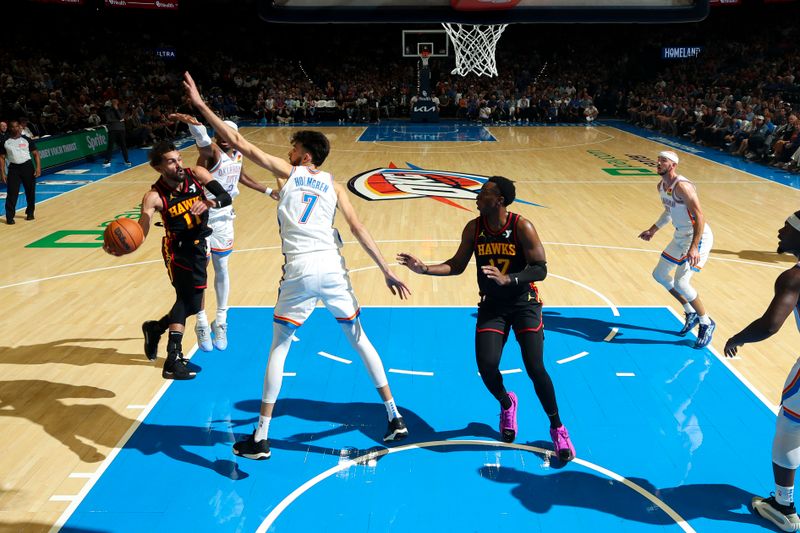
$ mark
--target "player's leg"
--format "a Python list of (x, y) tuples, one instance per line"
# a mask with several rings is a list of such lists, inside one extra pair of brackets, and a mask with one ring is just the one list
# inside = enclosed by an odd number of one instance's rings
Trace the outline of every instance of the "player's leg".
[(404, 439), (408, 434), (408, 430), (393, 397), (381, 358), (364, 331), (359, 317), (360, 309), (345, 268), (343, 257), (331, 257), (330, 259), (320, 261), (320, 290), (319, 295), (326, 307), (339, 323), (346, 338), (361, 359), (375, 388), (378, 392), (386, 408), (388, 423), (388, 427), (383, 441), (394, 441)]
[(291, 345), (295, 330), (301, 326), (313, 311), (317, 301), (316, 295), (309, 291), (306, 277), (302, 275), (304, 266), (287, 263), (284, 268), (284, 278), (281, 282), (278, 300), (274, 309), (273, 322), (273, 336), (264, 381), (258, 427), (254, 432), (246, 438), (233, 445), (234, 454), (253, 459), (265, 459), (271, 456), (268, 437), (272, 414), (281, 388), (285, 362)]
[(182, 349), (182, 341), (187, 317), (197, 313), (202, 303), (203, 290), (195, 287), (192, 272), (179, 268), (175, 268), (173, 274), (173, 284), (176, 294), (176, 300), (169, 314), (168, 338), (167, 347), (167, 357), (161, 375), (166, 379), (186, 380), (195, 378), (196, 373), (188, 370)]
[[(197, 337), (198, 348), (205, 352), (209, 352), (213, 350), (213, 346), (211, 334), (211, 329), (205, 309), (205, 298), (203, 297), (201, 308), (196, 314), (195, 332)], [(210, 254), (207, 253), (204, 260), (203, 268), (207, 277), (207, 270)], [(206, 238), (206, 250), (210, 250), (213, 233), (211, 237)]]
[(213, 345), (219, 350), (225, 350), (228, 344), (227, 337), (228, 324), (227, 319), (228, 304), (230, 289), (230, 279), (228, 267), (229, 257), (233, 250), (234, 231), (232, 219), (227, 215), (223, 215), (218, 219), (209, 221), (209, 226), (212, 230), (212, 234), (209, 239), (209, 243), (211, 254), (211, 259), (214, 271), (214, 286), (217, 304), (216, 318), (212, 324), (212, 328), (214, 335)]
[(682, 336), (686, 334), (694, 328), (698, 323), (698, 316), (694, 309), (688, 302), (684, 296), (675, 288), (672, 271), (686, 262), (686, 253), (691, 239), (682, 238), (680, 239), (674, 238), (664, 250), (652, 274), (655, 280), (660, 284), (682, 305), (685, 315), (685, 322), (678, 334)]
[(484, 302), (479, 305), (475, 339), (476, 361), (481, 378), (488, 391), (497, 399), (501, 407), (499, 431), (503, 442), (513, 442), (517, 433), (517, 395), (505, 389), (502, 375), (499, 368), (502, 351), (509, 334), (510, 326), (501, 312), (493, 306)]
[(697, 265), (691, 267), (687, 261), (677, 267), (675, 275), (675, 290), (679, 292), (693, 309), (698, 318), (699, 326), (695, 348), (701, 348), (706, 346), (711, 342), (716, 326), (715, 322), (709, 316), (696, 290), (691, 284), (691, 279), (694, 273), (700, 271), (708, 259), (713, 242), (713, 236), (708, 228), (702, 237), (698, 249), (700, 257)]
[[(784, 531), (800, 531), (800, 519), (797, 514), (794, 502), (794, 491), (795, 473), (800, 463), (800, 416), (793, 411), (789, 412), (784, 406), (777, 418), (775, 435), (772, 448), (773, 470), (775, 485), (775, 495), (766, 498), (760, 497), (754, 497), (752, 501), (752, 507), (759, 515), (768, 520)], [(789, 376), (797, 375), (797, 364), (794, 370)]]
[(531, 305), (523, 301), (513, 316), (513, 326), (516, 337), (521, 349), (522, 359), (528, 375), (532, 381), (538, 398), (549, 420), (550, 428), (550, 435), (554, 445), (554, 449), (561, 460), (566, 462), (572, 460), (575, 456), (575, 450), (566, 427), (562, 423), (559, 413), (554, 386), (551, 378), (544, 365), (543, 353), (544, 339), (544, 331), (541, 313), (541, 305)]

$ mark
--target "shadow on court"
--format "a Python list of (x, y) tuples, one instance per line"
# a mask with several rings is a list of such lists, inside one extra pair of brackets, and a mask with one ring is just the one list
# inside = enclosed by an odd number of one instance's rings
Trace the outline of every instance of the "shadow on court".
[[(646, 327), (641, 325), (625, 323), (618, 321), (608, 321), (572, 315), (566, 316), (556, 311), (544, 310), (543, 315), (545, 333), (559, 333), (577, 337), (592, 342), (602, 342), (609, 334), (613, 328), (618, 328), (618, 332), (613, 338), (613, 344), (664, 344), (692, 346), (696, 343), (693, 336), (679, 337), (677, 333), (681, 326), (676, 319), (668, 329)], [(632, 332), (640, 332), (643, 336), (628, 337)]]
[[(592, 509), (630, 521), (658, 525), (675, 524), (674, 520), (652, 502), (622, 483), (590, 472), (567, 470), (542, 475), (505, 467), (485, 466), (477, 470), (482, 478), (495, 482), (514, 485), (511, 492), (530, 512), (540, 514), (547, 513), (554, 507), (571, 507)], [(692, 484), (666, 489), (656, 489), (648, 480), (639, 478), (627, 478), (670, 506), (685, 520), (700, 518), (763, 525), (764, 520), (743, 509), (748, 507), (754, 494), (727, 484)]]
[(117, 339), (105, 339), (71, 338), (52, 342), (11, 348), (7, 347), (0, 347), (0, 363), (9, 364), (29, 365), (58, 363), (79, 366), (85, 366), (93, 364), (142, 365), (153, 365), (145, 357), (143, 353), (132, 354), (122, 353), (113, 348), (98, 348), (85, 345), (89, 343), (96, 342), (117, 342), (142, 339), (121, 338)]
[[(25, 419), (39, 426), (49, 435), (60, 442), (82, 460), (88, 462), (99, 462), (106, 458), (98, 449), (83, 441), (90, 441), (102, 447), (111, 448), (115, 446), (120, 435), (132, 424), (133, 420), (120, 415), (108, 406), (101, 403), (74, 403), (74, 400), (114, 398), (115, 394), (109, 390), (88, 386), (79, 386), (41, 380), (17, 380), (0, 382), (0, 417), (12, 417)], [(111, 428), (119, 428), (118, 432), (108, 430)]]
[(769, 252), (757, 250), (745, 250), (735, 251), (720, 249), (712, 249), (711, 253), (722, 255), (735, 256), (740, 259), (744, 260), (774, 264), (779, 264), (784, 263), (788, 266), (797, 262), (796, 258), (790, 254), (779, 254), (774, 251)]
[[(299, 433), (285, 439), (270, 438), (270, 448), (341, 456), (341, 450), (349, 450), (348, 446), (334, 447), (319, 446), (312, 443), (321, 439), (354, 433), (367, 438), (382, 446), (386, 444), (390, 446), (399, 445), (395, 443), (384, 443), (383, 438), (387, 424), (386, 410), (381, 402), (369, 403), (361, 402), (339, 403), (287, 398), (277, 402), (271, 428), (276, 428), (284, 422), (280, 418), (291, 417), (316, 422), (329, 422), (332, 426), (329, 430), (315, 432)], [(497, 440), (499, 436), (498, 431), (485, 424), (473, 422), (460, 429), (438, 431), (412, 410), (399, 406), (400, 411), (409, 430), (409, 437), (398, 444), (453, 439), (463, 437), (470, 437)], [(241, 411), (257, 414), (260, 408), (260, 400), (246, 400), (234, 404)], [(243, 420), (231, 420), (233, 426), (244, 426), (257, 423), (257, 416)], [(430, 448), (434, 451), (449, 451), (442, 448)]]

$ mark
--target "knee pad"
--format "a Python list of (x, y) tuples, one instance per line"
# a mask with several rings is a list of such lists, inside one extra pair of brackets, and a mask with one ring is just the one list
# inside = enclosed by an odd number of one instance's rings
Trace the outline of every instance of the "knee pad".
[(671, 273), (673, 266), (672, 264), (661, 258), (652, 273), (653, 278), (660, 284), (668, 290), (673, 289), (673, 279)]
[(790, 470), (796, 470), (800, 465), (800, 424), (792, 421), (781, 413), (777, 417), (775, 437), (773, 441), (772, 456), (773, 463)]
[(676, 291), (684, 297), (689, 303), (696, 299), (698, 294), (696, 290), (691, 286), (690, 282), (693, 272), (686, 262), (677, 269), (674, 284)]

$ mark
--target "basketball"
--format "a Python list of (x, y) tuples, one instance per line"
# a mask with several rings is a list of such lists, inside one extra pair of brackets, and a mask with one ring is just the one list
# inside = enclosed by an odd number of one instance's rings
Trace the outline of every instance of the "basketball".
[(138, 222), (129, 218), (120, 218), (110, 223), (106, 228), (104, 234), (104, 243), (106, 247), (120, 255), (128, 254), (134, 251), (141, 245), (144, 240), (144, 234)]

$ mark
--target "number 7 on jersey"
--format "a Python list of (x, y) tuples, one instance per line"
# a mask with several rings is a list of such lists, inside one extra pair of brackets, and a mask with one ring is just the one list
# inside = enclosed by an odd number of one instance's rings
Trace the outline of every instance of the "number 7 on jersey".
[(302, 202), (308, 205), (307, 206), (299, 219), (299, 223), (304, 224), (306, 223), (310, 216), (312, 211), (314, 208), (319, 197), (318, 195), (309, 193), (305, 193), (302, 198)]

